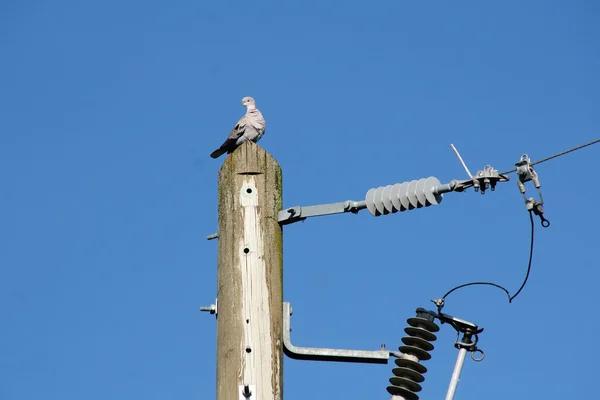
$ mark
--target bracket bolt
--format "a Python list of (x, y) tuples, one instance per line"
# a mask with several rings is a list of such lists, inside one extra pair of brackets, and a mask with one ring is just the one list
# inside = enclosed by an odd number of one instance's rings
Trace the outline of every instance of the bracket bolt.
[(210, 314), (215, 314), (216, 312), (216, 305), (214, 304), (209, 305), (211, 306), (205, 307), (200, 307), (200, 311), (205, 312), (210, 312)]

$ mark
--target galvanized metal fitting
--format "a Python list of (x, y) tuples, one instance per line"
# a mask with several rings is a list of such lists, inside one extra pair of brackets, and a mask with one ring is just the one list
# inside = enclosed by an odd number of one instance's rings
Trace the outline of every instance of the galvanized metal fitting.
[[(544, 212), (543, 207), (544, 202), (541, 190), (541, 183), (538, 175), (531, 164), (530, 159), (527, 154), (523, 154), (518, 162), (515, 164), (518, 177), (517, 183), (520, 191), (523, 194), (527, 210), (540, 217), (542, 226), (547, 228), (550, 224), (550, 221), (546, 219), (543, 215)], [(534, 185), (538, 192), (539, 197), (539, 201), (532, 197), (531, 198), (527, 198), (525, 183), (529, 181), (533, 181)]]
[(211, 304), (210, 306), (204, 306), (200, 307), (200, 311), (204, 312), (208, 312), (211, 314), (215, 314), (216, 316), (218, 309), (217, 311), (218, 299), (216, 299), (215, 302), (215, 304)]

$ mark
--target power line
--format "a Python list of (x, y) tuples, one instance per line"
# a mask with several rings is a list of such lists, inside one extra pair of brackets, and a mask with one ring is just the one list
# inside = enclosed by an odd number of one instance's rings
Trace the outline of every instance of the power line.
[[(472, 282), (460, 285), (453, 288), (445, 294), (441, 299), (443, 301), (449, 295), (455, 291), (469, 286), (482, 285), (492, 286), (503, 290), (507, 295), (510, 304), (519, 294), (520, 294), (527, 282), (531, 271), (532, 260), (534, 245), (534, 227), (532, 211), (529, 211), (529, 214), (531, 226), (531, 236), (530, 243), (529, 260), (525, 277), (520, 287), (512, 297), (509, 291), (504, 287), (498, 284), (491, 282)], [(570, 149), (537, 161), (530, 164), (532, 166), (561, 156), (594, 144), (600, 142), (600, 138), (587, 143)], [(511, 173), (516, 172), (516, 168), (502, 173), (499, 175), (505, 175)]]
[[(556, 158), (569, 153), (583, 148), (594, 144), (600, 142), (600, 138), (590, 142), (573, 148), (551, 156), (535, 162), (531, 163), (532, 166), (538, 164), (542, 163), (549, 160)], [(516, 172), (516, 168), (505, 172), (502, 172), (501, 175), (505, 175), (511, 173)]]
[(531, 234), (530, 243), (529, 258), (526, 275), (520, 287), (515, 294), (511, 296), (508, 290), (501, 285), (490, 282), (473, 282), (460, 285), (455, 287), (446, 293), (440, 300), (445, 300), (448, 295), (457, 290), (468, 286), (481, 285), (487, 285), (496, 287), (504, 291), (507, 295), (509, 303), (518, 296), (526, 284), (530, 275), (531, 270), (533, 253), (534, 245), (534, 224), (533, 220), (532, 211), (529, 211), (529, 214), (531, 226)]

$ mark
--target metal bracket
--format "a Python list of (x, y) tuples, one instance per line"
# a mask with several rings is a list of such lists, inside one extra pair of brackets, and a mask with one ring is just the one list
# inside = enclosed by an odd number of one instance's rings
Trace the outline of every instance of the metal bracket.
[(290, 325), (291, 307), (289, 302), (283, 302), (283, 337), (284, 353), (289, 357), (293, 359), (305, 360), (345, 362), (387, 364), (391, 353), (382, 346), (381, 350), (372, 351), (362, 350), (350, 350), (338, 349), (320, 348), (300, 347), (294, 346), (291, 342), (290, 334), (291, 330)]
[(349, 201), (342, 202), (319, 205), (302, 207), (298, 206), (292, 207), (278, 212), (278, 221), (281, 225), (285, 225), (304, 220), (309, 217), (328, 215), (350, 212), (355, 213), (367, 207), (365, 201), (355, 201), (347, 200)]

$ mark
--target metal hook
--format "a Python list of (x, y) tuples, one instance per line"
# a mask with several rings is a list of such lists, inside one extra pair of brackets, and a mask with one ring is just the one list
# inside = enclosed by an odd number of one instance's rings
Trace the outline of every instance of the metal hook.
[[(485, 353), (481, 350), (477, 348), (472, 351), (471, 352), (471, 357), (473, 361), (478, 362), (482, 361), (484, 359), (485, 355)], [(481, 355), (481, 357), (477, 358), (475, 357), (475, 353), (477, 353), (478, 351)]]
[(532, 212), (536, 215), (540, 217), (541, 223), (541, 225), (545, 228), (549, 227), (550, 225), (550, 221), (545, 218), (543, 214), (544, 212), (542, 204), (544, 203), (539, 202), (533, 198), (529, 198), (531, 199), (526, 199), (526, 207), (528, 211)]

